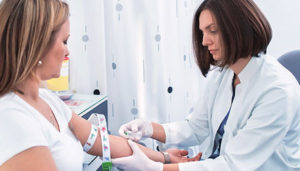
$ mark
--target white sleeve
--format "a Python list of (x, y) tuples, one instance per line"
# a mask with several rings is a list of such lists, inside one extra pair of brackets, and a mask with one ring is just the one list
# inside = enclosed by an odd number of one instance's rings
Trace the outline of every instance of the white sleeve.
[(162, 125), (164, 129), (166, 136), (166, 143), (164, 144), (159, 143), (160, 148), (163, 150), (164, 150), (173, 146), (182, 147), (197, 145), (199, 144), (195, 135), (193, 131), (190, 126), (189, 127), (188, 121), (180, 121), (182, 122), (177, 122), (164, 124)]
[(72, 116), (72, 111), (69, 106), (66, 105), (57, 95), (53, 93), (49, 90), (45, 89), (41, 89), (41, 92), (46, 96), (44, 97), (48, 99), (50, 98), (52, 104), (55, 104), (55, 107), (58, 108), (61, 113), (63, 113), (63, 115), (67, 121), (68, 123), (71, 120)]
[(72, 117), (72, 111), (69, 106), (66, 105), (60, 98), (55, 95), (57, 100), (57, 103), (59, 103), (62, 109), (62, 113), (63, 112), (65, 117), (68, 123), (71, 119)]
[(0, 158), (0, 166), (9, 159), (15, 155), (25, 150), (35, 146), (49, 146), (40, 128), (36, 123), (36, 121), (25, 113), (21, 111), (17, 111), (16, 109), (11, 109), (9, 110), (1, 111), (0, 116), (0, 149), (1, 153)]
[(163, 127), (165, 131), (166, 135), (166, 143), (164, 143), (168, 146), (183, 146), (181, 147), (199, 145), (208, 137), (210, 132), (208, 128), (209, 128), (207, 114), (202, 114), (197, 111), (196, 111), (190, 115), (183, 121), (171, 123), (163, 124)]

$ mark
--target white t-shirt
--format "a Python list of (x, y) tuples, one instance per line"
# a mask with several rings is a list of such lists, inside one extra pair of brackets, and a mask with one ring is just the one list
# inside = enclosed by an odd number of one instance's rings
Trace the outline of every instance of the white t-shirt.
[(0, 166), (15, 155), (25, 150), (35, 146), (47, 146), (49, 149), (55, 162), (57, 169), (61, 171), (82, 171), (83, 153), (83, 149), (78, 139), (73, 134), (69, 128), (68, 125), (72, 115), (72, 111), (55, 95), (49, 91), (44, 89), (39, 89), (40, 97), (48, 103), (52, 110), (58, 122), (60, 132), (40, 113), (34, 108), (14, 93), (9, 93), (0, 98)]

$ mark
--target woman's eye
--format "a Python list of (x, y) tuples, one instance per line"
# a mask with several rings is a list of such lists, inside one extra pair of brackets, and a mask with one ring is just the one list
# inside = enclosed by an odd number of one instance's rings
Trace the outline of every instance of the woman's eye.
[(63, 42), (66, 46), (68, 42), (68, 40), (65, 40), (65, 41)]
[(209, 31), (213, 34), (217, 33), (217, 30), (211, 30)]

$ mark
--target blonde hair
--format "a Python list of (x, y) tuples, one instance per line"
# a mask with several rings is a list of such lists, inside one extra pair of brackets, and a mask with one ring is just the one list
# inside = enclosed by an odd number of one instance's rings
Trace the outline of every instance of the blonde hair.
[(0, 96), (15, 90), (17, 86), (29, 77), (34, 75), (34, 71), (42, 55), (45, 54), (50, 47), (55, 38), (56, 33), (68, 18), (69, 16), (69, 8), (67, 4), (60, 0), (3, 0), (0, 5)]

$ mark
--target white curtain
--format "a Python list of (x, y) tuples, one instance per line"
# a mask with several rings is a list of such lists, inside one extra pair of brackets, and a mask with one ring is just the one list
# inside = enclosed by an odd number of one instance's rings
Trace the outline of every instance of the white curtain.
[(192, 25), (193, 15), (200, 2), (193, 0), (110, 0), (104, 2), (104, 14), (107, 78), (107, 87), (110, 131), (116, 134), (120, 125), (136, 118), (143, 118), (161, 123), (182, 120), (190, 113), (194, 110), (194, 106), (199, 95), (199, 85), (201, 77), (201, 73), (195, 63), (192, 48)]
[[(97, 87), (101, 93), (108, 96), (108, 111), (109, 129), (113, 134), (117, 134), (119, 126), (135, 118), (142, 118), (161, 123), (183, 120), (188, 114), (192, 112), (199, 96), (202, 77), (194, 59), (192, 48), (192, 23), (194, 12), (202, 0), (87, 0), (69, 1), (71, 12), (71, 34), (69, 47), (71, 52), (71, 89), (75, 89), (80, 93), (92, 94)], [(146, 145), (154, 145), (152, 141), (147, 141)]]
[(70, 6), (70, 22), (71, 28), (70, 38), (68, 46), (70, 51), (70, 89), (75, 90), (79, 93), (88, 94), (93, 94), (94, 90), (99, 90), (101, 94), (106, 94), (106, 85), (105, 42), (104, 17), (103, 0), (81, 0), (71, 1), (67, 1)]

